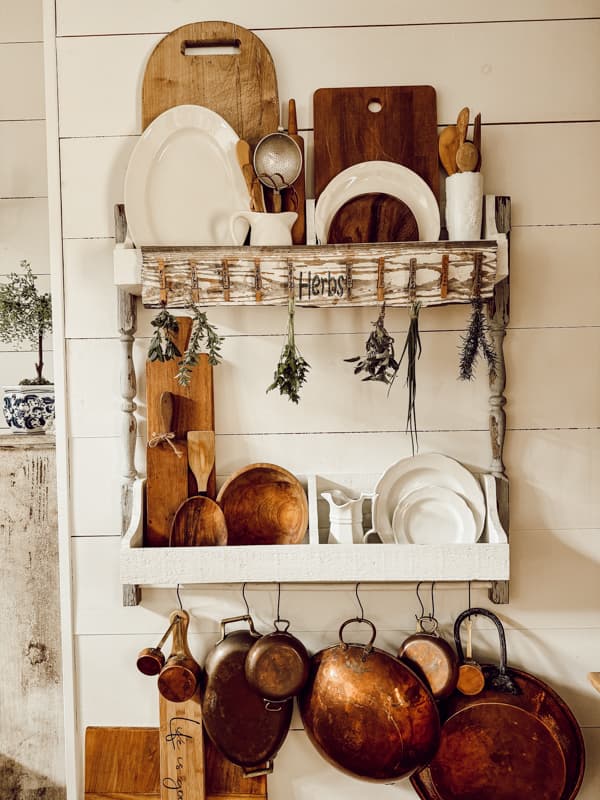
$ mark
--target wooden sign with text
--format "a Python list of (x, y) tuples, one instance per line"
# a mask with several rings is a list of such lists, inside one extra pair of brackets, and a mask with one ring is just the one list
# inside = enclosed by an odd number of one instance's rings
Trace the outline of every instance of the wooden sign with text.
[(160, 800), (205, 800), (205, 786), (203, 732), (200, 694), (198, 689), (196, 693), (191, 699), (181, 703), (172, 702), (159, 695), (160, 727)]

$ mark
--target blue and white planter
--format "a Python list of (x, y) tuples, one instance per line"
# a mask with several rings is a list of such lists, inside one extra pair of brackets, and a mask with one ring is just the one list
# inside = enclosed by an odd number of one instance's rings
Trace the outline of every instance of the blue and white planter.
[(19, 386), (4, 386), (3, 409), (4, 416), (11, 432), (28, 434), (45, 432), (53, 427), (55, 412), (54, 385), (17, 385)]

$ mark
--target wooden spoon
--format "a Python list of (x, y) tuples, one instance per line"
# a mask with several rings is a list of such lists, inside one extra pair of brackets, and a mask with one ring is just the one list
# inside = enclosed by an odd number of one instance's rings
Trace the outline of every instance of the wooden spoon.
[(459, 172), (470, 172), (475, 171), (480, 160), (480, 154), (478, 149), (472, 142), (466, 141), (458, 148), (456, 155), (456, 164)]
[(215, 446), (214, 431), (189, 431), (187, 435), (189, 466), (196, 479), (199, 494), (184, 501), (177, 510), (172, 523), (169, 542), (170, 546), (211, 546), (227, 544), (227, 528), (223, 512), (218, 504), (206, 496), (208, 480), (214, 464)]
[(479, 155), (479, 159), (475, 169), (480, 172), (481, 166), (481, 113), (478, 113), (474, 119), (473, 142), (474, 146), (477, 148)]
[(246, 183), (250, 200), (251, 209), (258, 212), (265, 212), (265, 205), (263, 187), (256, 175), (253, 165), (250, 144), (241, 138), (236, 145), (236, 155)]
[(441, 163), (448, 175), (451, 175), (457, 172), (456, 159), (456, 153), (459, 147), (458, 134), (458, 129), (456, 125), (452, 125), (443, 129), (440, 134), (438, 140), (438, 152)]
[(458, 140), (459, 147), (465, 142), (466, 138), (467, 131), (469, 123), (469, 119), (470, 111), (468, 107), (464, 107), (459, 113), (457, 118)]

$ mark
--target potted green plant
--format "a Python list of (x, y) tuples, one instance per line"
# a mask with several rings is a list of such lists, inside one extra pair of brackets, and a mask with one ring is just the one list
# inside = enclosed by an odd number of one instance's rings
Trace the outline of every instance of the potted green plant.
[(4, 386), (3, 411), (11, 432), (28, 433), (44, 432), (54, 421), (54, 385), (43, 376), (43, 336), (52, 330), (51, 294), (38, 292), (36, 285), (37, 278), (27, 261), (21, 261), (22, 274), (11, 273), (0, 287), (0, 340), (17, 345), (29, 341), (37, 351), (36, 376), (24, 378), (17, 386)]

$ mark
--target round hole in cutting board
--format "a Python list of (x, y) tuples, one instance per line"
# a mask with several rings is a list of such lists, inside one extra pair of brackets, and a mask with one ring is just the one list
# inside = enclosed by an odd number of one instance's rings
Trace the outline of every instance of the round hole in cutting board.
[(376, 98), (372, 98), (368, 103), (367, 107), (370, 112), (375, 113), (379, 113), (382, 109), (382, 104), (380, 100)]
[(396, 198), (384, 193), (367, 193), (348, 200), (335, 214), (328, 231), (327, 240), (329, 244), (386, 242), (405, 241), (418, 241), (419, 237), (417, 221), (407, 204)]

